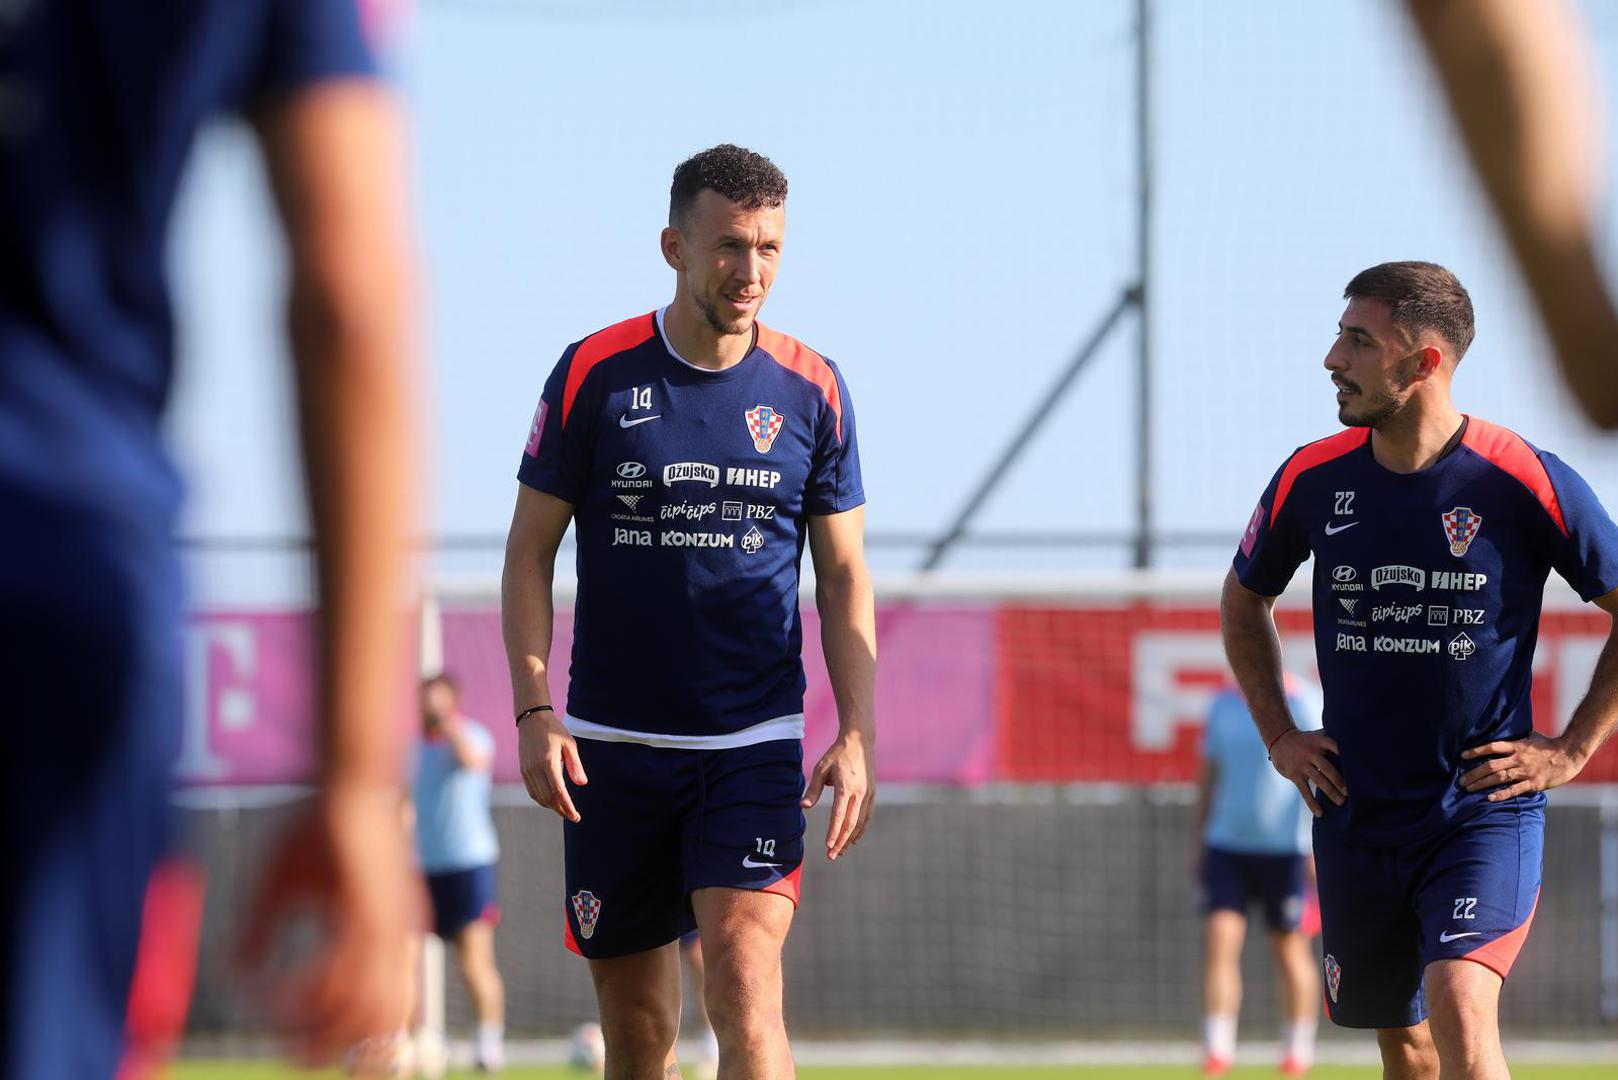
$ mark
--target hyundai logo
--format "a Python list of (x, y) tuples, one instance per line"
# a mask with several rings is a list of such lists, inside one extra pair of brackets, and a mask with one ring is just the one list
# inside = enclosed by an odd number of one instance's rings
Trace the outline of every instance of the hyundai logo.
[(1354, 581), (1357, 576), (1357, 572), (1354, 567), (1346, 565), (1340, 565), (1333, 570), (1332, 574), (1333, 580), (1339, 583), (1345, 583)]
[(643, 476), (646, 471), (645, 466), (638, 462), (624, 462), (619, 465), (616, 471), (619, 477), (627, 479), (634, 479)]

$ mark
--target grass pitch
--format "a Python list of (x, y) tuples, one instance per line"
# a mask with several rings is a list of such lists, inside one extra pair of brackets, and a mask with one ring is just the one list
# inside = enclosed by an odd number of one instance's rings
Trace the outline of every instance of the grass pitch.
[[(1192, 1066), (1133, 1066), (1093, 1065), (1085, 1066), (981, 1066), (805, 1067), (799, 1070), (800, 1080), (920, 1080), (925, 1077), (949, 1080), (1011, 1080), (1017, 1078), (1063, 1077), (1084, 1080), (1198, 1080), (1201, 1071)], [(341, 1071), (303, 1071), (275, 1063), (258, 1063), (189, 1061), (175, 1067), (172, 1080), (339, 1080)], [(1609, 1063), (1569, 1065), (1546, 1064), (1513, 1066), (1513, 1080), (1612, 1080), (1616, 1069)], [(589, 1074), (560, 1066), (509, 1067), (498, 1075), (504, 1080), (584, 1080)], [(1374, 1080), (1381, 1075), (1379, 1066), (1322, 1066), (1308, 1074), (1314, 1080)], [(1238, 1067), (1228, 1074), (1230, 1080), (1274, 1080), (1279, 1074), (1273, 1067)], [(452, 1080), (484, 1080), (487, 1074), (454, 1071), (446, 1075)]]

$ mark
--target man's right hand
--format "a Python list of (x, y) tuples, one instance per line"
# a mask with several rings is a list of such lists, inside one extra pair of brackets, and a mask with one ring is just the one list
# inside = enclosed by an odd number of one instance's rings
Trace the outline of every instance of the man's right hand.
[(564, 773), (574, 784), (582, 786), (588, 783), (575, 740), (555, 713), (549, 711), (532, 714), (519, 723), (519, 762), (524, 783), (530, 797), (539, 805), (553, 810), (566, 820), (578, 823), (580, 818), (564, 782)]
[(1329, 756), (1338, 754), (1338, 747), (1334, 740), (1323, 732), (1291, 729), (1279, 737), (1271, 746), (1270, 759), (1276, 771), (1295, 785), (1314, 816), (1321, 817), (1324, 812), (1311, 789), (1311, 784), (1335, 804), (1341, 806), (1349, 795), (1346, 784)]

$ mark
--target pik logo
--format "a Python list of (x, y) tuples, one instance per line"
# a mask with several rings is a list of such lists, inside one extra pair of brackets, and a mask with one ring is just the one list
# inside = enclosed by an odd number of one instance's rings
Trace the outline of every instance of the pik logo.
[(587, 940), (593, 936), (601, 911), (602, 902), (589, 891), (581, 890), (572, 896), (571, 901), (582, 937)]
[(744, 416), (749, 434), (752, 438), (755, 449), (761, 453), (769, 452), (784, 423), (784, 416), (768, 405), (760, 404), (744, 412)]
[(745, 553), (750, 554), (757, 553), (764, 545), (764, 537), (762, 533), (757, 527), (753, 525), (742, 538), (742, 547)]
[(1449, 653), (1453, 659), (1461, 661), (1469, 659), (1476, 651), (1476, 645), (1468, 635), (1462, 632), (1450, 642)]
[(1458, 506), (1441, 515), (1441, 522), (1453, 556), (1460, 557), (1465, 555), (1469, 547), (1480, 531), (1483, 517), (1468, 507)]

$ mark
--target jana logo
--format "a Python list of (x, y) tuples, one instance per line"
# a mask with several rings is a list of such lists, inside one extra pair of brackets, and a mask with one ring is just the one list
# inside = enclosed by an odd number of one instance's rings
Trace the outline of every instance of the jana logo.
[(616, 470), (618, 476), (625, 479), (635, 479), (643, 476), (647, 470), (642, 463), (629, 461), (621, 463)]
[(1460, 557), (1465, 555), (1470, 545), (1479, 533), (1484, 518), (1468, 507), (1458, 506), (1440, 516), (1452, 556)]
[(1342, 972), (1339, 964), (1332, 955), (1327, 954), (1324, 959), (1324, 969), (1328, 990), (1333, 1004), (1338, 1001)]
[(784, 423), (784, 416), (768, 405), (759, 404), (748, 410), (744, 414), (748, 431), (758, 452), (763, 453), (769, 452)]
[(1333, 580), (1339, 583), (1346, 583), (1354, 581), (1357, 577), (1357, 571), (1353, 566), (1345, 565), (1340, 565), (1333, 570), (1332, 574)]
[(601, 910), (601, 901), (588, 891), (582, 890), (572, 896), (571, 901), (581, 934), (584, 939), (590, 939), (593, 935)]

